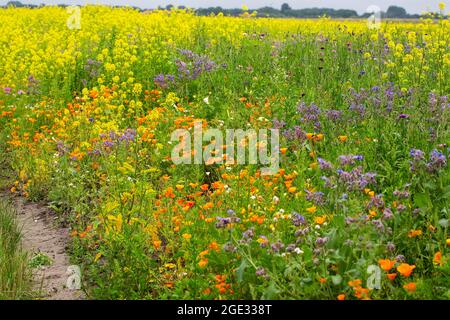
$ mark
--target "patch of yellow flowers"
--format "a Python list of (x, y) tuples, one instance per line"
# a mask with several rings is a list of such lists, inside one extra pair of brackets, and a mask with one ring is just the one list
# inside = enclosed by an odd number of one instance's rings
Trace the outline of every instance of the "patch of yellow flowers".
[[(81, 8), (81, 29), (69, 29), (66, 24), (70, 14), (64, 9), (56, 7), (47, 7), (39, 9), (11, 8), (0, 10), (0, 85), (14, 88), (18, 86), (27, 87), (29, 75), (40, 81), (58, 80), (71, 81), (67, 77), (75, 71), (77, 64), (85, 63), (87, 56), (103, 64), (105, 72), (98, 77), (98, 84), (114, 82), (126, 92), (139, 94), (143, 87), (134, 81), (133, 68), (139, 60), (139, 65), (160, 65), (169, 59), (169, 54), (175, 46), (179, 48), (187, 47), (193, 33), (206, 32), (210, 41), (209, 46), (213, 46), (225, 40), (238, 48), (242, 39), (250, 36), (249, 31), (261, 34), (268, 33), (273, 37), (282, 37), (288, 33), (294, 34), (301, 30), (303, 34), (319, 34), (332, 40), (337, 40), (343, 33), (364, 34), (370, 33), (370, 39), (377, 41), (383, 38), (387, 40), (388, 47), (395, 52), (395, 60), (385, 62), (390, 68), (395, 69), (407, 79), (407, 74), (414, 73), (419, 76), (430, 67), (424, 63), (420, 65), (417, 61), (432, 61), (450, 66), (450, 57), (446, 45), (450, 29), (448, 20), (442, 20), (437, 23), (431, 19), (412, 22), (384, 22), (379, 30), (369, 30), (365, 20), (355, 21), (344, 21), (325, 19), (311, 20), (289, 19), (272, 19), (268, 18), (248, 19), (222, 16), (199, 17), (186, 10), (139, 12), (130, 8), (114, 9), (103, 6), (87, 6)], [(411, 48), (410, 52), (404, 56), (405, 44)], [(424, 50), (433, 57), (424, 58)], [(445, 6), (442, 2), (439, 6), (443, 12)], [(372, 59), (367, 54), (365, 59)], [(54, 85), (54, 90), (61, 89)], [(443, 73), (436, 76), (443, 77)]]

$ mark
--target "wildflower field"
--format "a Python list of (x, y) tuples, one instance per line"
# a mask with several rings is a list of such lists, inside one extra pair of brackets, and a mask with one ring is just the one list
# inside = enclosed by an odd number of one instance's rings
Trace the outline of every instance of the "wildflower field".
[[(70, 12), (58, 7), (0, 9), (0, 172), (14, 172), (7, 190), (33, 201), (45, 201), (57, 214), (61, 224), (71, 229), (70, 253), (74, 264), (80, 265), (87, 297), (96, 299), (450, 299), (450, 171), (448, 166), (450, 151), (450, 22), (442, 15), (410, 22), (382, 21), (380, 28), (369, 28), (366, 20), (312, 20), (255, 18), (249, 12), (240, 17), (211, 16), (202, 18), (186, 10), (140, 12), (132, 9), (89, 6), (81, 7), (79, 28), (69, 27)], [(172, 133), (178, 129), (193, 130), (194, 123), (201, 121), (203, 128), (279, 129), (279, 169), (273, 175), (261, 175), (261, 164), (226, 164), (223, 155), (201, 164), (174, 164)], [(231, 142), (251, 146), (249, 139)]]

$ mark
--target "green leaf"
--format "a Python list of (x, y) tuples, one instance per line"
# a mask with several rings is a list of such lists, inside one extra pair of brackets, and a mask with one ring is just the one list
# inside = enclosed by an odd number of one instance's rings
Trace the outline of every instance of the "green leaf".
[(332, 276), (331, 278), (334, 285), (339, 285), (342, 281), (342, 276), (340, 275), (334, 275), (336, 276)]
[(276, 287), (274, 282), (272, 280), (269, 285), (265, 290), (262, 297), (262, 300), (273, 300), (275, 297), (279, 292), (279, 291)]
[(240, 265), (236, 271), (237, 280), (238, 282), (242, 282), (245, 270), (248, 266), (248, 265), (245, 259), (242, 259), (242, 261)]
[(432, 206), (431, 201), (431, 200), (428, 194), (424, 193), (419, 193), (414, 195), (414, 203), (417, 207), (422, 208), (427, 208)]

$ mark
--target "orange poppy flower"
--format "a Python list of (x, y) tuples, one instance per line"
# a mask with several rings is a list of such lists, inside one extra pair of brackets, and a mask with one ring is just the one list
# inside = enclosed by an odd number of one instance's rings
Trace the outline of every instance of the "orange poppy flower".
[(370, 298), (369, 293), (369, 289), (360, 287), (356, 287), (354, 288), (355, 292), (354, 294), (358, 299), (365, 300), (369, 300)]
[(384, 271), (388, 271), (392, 269), (394, 266), (396, 261), (394, 260), (384, 259), (380, 259), (378, 262), (380, 266)]
[(321, 225), (326, 221), (326, 216), (321, 216), (314, 218), (315, 223)]
[(214, 206), (213, 202), (207, 202), (202, 208), (206, 210), (213, 208)]
[(224, 185), (221, 181), (217, 181), (213, 183), (212, 182), (212, 187), (215, 189), (219, 189), (224, 187)]
[(162, 241), (158, 240), (154, 240), (156, 241), (153, 241), (153, 245), (156, 250), (157, 250), (161, 247)]
[(348, 282), (348, 285), (351, 287), (358, 287), (362, 284), (362, 280), (358, 279), (354, 280), (352, 280)]
[(417, 237), (422, 235), (422, 230), (410, 230), (408, 233), (408, 237), (412, 238)]
[(191, 239), (192, 235), (187, 233), (186, 233), (182, 235), (183, 238), (187, 240)]
[(220, 249), (220, 248), (216, 241), (214, 241), (210, 243), (209, 248), (212, 250), (219, 251)]
[(205, 250), (199, 253), (199, 255), (200, 257), (204, 257), (205, 255), (209, 254), (209, 250)]
[(410, 265), (406, 263), (402, 263), (397, 267), (397, 271), (403, 276), (405, 277), (409, 277), (413, 271), (416, 267), (415, 265)]
[(309, 168), (314, 169), (317, 167), (318, 163), (316, 162), (311, 163), (309, 164)]
[(434, 256), (433, 261), (434, 264), (442, 266), (443, 264), (442, 258), (442, 254), (439, 250), (438, 252), (436, 252)]
[(406, 284), (402, 287), (405, 289), (410, 293), (411, 293), (415, 292), (417, 287), (416, 283), (412, 282)]
[(200, 268), (202, 268), (206, 267), (206, 266), (208, 263), (208, 259), (204, 258), (202, 258), (199, 262), (198, 264)]
[(175, 196), (174, 191), (173, 193), (173, 189), (172, 187), (168, 187), (165, 193), (164, 194), (165, 197), (168, 198), (174, 198)]
[(297, 189), (296, 187), (289, 187), (288, 192), (291, 193), (295, 193)]
[(309, 213), (315, 213), (317, 210), (318, 209), (314, 206), (308, 208), (305, 210)]
[(345, 300), (346, 297), (345, 294), (340, 294), (337, 296), (337, 300), (341, 301)]
[(392, 281), (397, 277), (397, 273), (390, 273), (388, 274), (387, 275), (388, 279), (391, 281)]

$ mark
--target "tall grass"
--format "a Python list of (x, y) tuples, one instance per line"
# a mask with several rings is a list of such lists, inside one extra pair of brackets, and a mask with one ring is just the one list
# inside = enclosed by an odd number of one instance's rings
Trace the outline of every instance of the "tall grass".
[(0, 198), (0, 299), (5, 300), (22, 299), (30, 297), (30, 273), (28, 267), (28, 260), (26, 252), (22, 249), (21, 242), (21, 232), (16, 221), (14, 209), (5, 200)]

